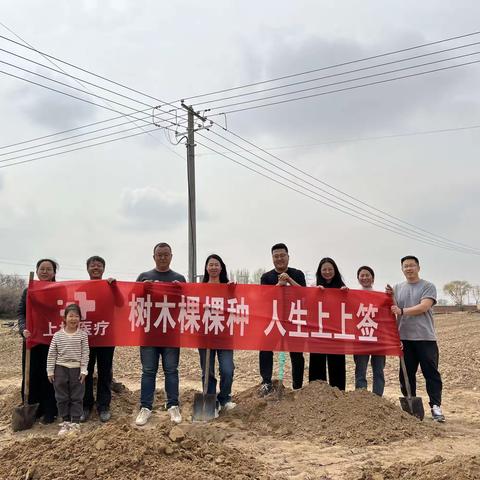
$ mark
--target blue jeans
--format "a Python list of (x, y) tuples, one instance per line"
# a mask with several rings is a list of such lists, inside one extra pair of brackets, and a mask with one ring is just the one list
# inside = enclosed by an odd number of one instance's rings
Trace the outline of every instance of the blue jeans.
[[(233, 350), (210, 350), (210, 359), (208, 385), (208, 394), (215, 394), (217, 381), (215, 377), (215, 354), (217, 355), (219, 364), (220, 380), (220, 391), (216, 398), (222, 407), (231, 400), (231, 392), (233, 381), (234, 369)], [(206, 349), (199, 349), (200, 361), (202, 372), (202, 392), (205, 381), (205, 371)]]
[(141, 392), (140, 399), (141, 407), (152, 409), (156, 384), (156, 378), (159, 362), (159, 358), (161, 355), (165, 379), (165, 389), (167, 409), (173, 406), (179, 406), (179, 385), (178, 368), (180, 352), (180, 348), (154, 347), (145, 347), (140, 347), (140, 354), (142, 366), (141, 387)]
[[(373, 386), (372, 391), (379, 396), (383, 396), (385, 382), (384, 375), (384, 369), (386, 360), (386, 356), (371, 355), (371, 362), (373, 377)], [(370, 357), (369, 355), (354, 355), (355, 367), (355, 389), (367, 389), (367, 380), (366, 376), (367, 368)]]

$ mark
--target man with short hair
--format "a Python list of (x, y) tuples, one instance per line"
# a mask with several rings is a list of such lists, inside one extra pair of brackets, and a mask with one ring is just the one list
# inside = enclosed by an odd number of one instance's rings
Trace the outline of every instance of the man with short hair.
[[(102, 347), (90, 347), (88, 367), (88, 374), (85, 379), (85, 391), (83, 403), (83, 413), (79, 420), (86, 422), (90, 416), (95, 402), (93, 383), (93, 375), (96, 363), (97, 365), (97, 387), (96, 404), (99, 417), (102, 422), (107, 422), (111, 417), (110, 409), (111, 397), (112, 373), (113, 359), (115, 347), (100, 346)], [(102, 257), (95, 255), (87, 259), (86, 263), (87, 271), (91, 280), (102, 280), (105, 269), (106, 263)], [(120, 306), (123, 304), (123, 299), (113, 291), (114, 301), (115, 305)], [(115, 278), (108, 278), (107, 281), (110, 285), (112, 289), (116, 289)]]
[[(424, 376), (433, 420), (444, 423), (445, 419), (441, 409), (442, 381), (438, 370), (439, 354), (436, 335), (434, 327), (432, 306), (436, 303), (436, 289), (433, 284), (419, 277), (420, 266), (418, 258), (412, 255), (401, 258), (401, 267), (406, 281), (397, 285), (392, 288), (387, 284), (387, 293), (393, 293), (395, 303), (390, 310), (396, 315), (408, 378), (411, 388), (412, 396), (416, 396), (416, 375), (419, 364)], [(402, 394), (407, 395), (402, 368), (399, 374)]]
[[(165, 379), (166, 407), (173, 423), (180, 423), (182, 419), (179, 407), (179, 384), (178, 369), (180, 348), (166, 347), (158, 347), (140, 346), (140, 352), (142, 367), (140, 409), (136, 419), (136, 424), (141, 426), (146, 424), (152, 413), (153, 404), (159, 360), (161, 355)], [(155, 264), (155, 268), (149, 271), (141, 273), (135, 281), (139, 282), (187, 282), (184, 276), (170, 269), (170, 264), (173, 257), (171, 247), (166, 243), (162, 242), (154, 246), (153, 257)]]
[[(289, 255), (287, 246), (283, 243), (279, 243), (272, 246), (271, 251), (274, 269), (263, 274), (260, 281), (261, 285), (294, 286), (306, 286), (305, 274), (302, 271), (289, 267)], [(259, 393), (260, 396), (265, 396), (272, 392), (273, 388), (272, 383), (273, 359), (273, 352), (269, 351), (259, 351), (259, 364), (262, 381)], [(290, 352), (290, 356), (292, 364), (292, 377), (293, 389), (299, 389), (303, 386), (304, 366), (304, 359), (303, 352)]]

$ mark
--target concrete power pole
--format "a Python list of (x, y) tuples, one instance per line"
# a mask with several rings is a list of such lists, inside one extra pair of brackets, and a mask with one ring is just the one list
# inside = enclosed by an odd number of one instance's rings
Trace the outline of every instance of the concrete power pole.
[[(196, 206), (195, 183), (195, 144), (194, 135), (196, 130), (194, 121), (196, 117), (205, 123), (206, 119), (193, 110), (192, 106), (186, 106), (182, 101), (182, 107), (186, 110), (188, 115), (187, 132), (187, 169), (188, 191), (188, 223), (189, 265), (189, 282), (196, 282), (197, 278), (196, 238)], [(200, 129), (205, 127), (200, 126)]]

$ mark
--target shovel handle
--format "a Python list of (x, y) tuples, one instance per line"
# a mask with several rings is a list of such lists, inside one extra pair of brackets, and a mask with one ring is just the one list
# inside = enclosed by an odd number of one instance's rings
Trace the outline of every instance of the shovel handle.
[[(30, 380), (30, 371), (31, 355), (31, 351), (28, 345), (27, 339), (25, 339), (25, 346), (26, 350), (25, 355), (24, 381), (24, 403), (27, 404), (29, 400)], [(34, 277), (34, 273), (30, 271), (29, 278), (29, 285), (33, 281)], [(28, 307), (27, 309), (26, 316), (28, 316)], [(28, 323), (27, 321), (25, 327)], [(28, 294), (27, 297), (28, 299)]]
[(279, 382), (283, 382), (285, 368), (286, 358), (285, 352), (281, 351), (283, 352), (279, 352), (278, 360), (279, 364), (278, 377)]
[(204, 376), (203, 395), (207, 395), (208, 391), (208, 387), (210, 371), (210, 355), (211, 351), (210, 349), (206, 349), (205, 354), (206, 355), (205, 360), (205, 372)]
[(26, 348), (25, 357), (24, 383), (24, 403), (27, 404), (29, 399), (30, 379), (30, 370), (31, 352), (30, 348)]
[(412, 398), (410, 384), (406, 367), (405, 361), (403, 356), (400, 357), (400, 362), (403, 375), (404, 379), (404, 382), (407, 393), (407, 398), (410, 399)]

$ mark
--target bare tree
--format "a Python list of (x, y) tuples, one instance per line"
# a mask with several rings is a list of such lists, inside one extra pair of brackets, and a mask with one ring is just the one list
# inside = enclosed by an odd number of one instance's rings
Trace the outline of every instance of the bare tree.
[(247, 269), (239, 269), (235, 270), (231, 270), (229, 279), (232, 281), (235, 281), (240, 284), (248, 284), (249, 282), (249, 270)]
[(474, 299), (476, 305), (479, 305), (480, 303), (480, 286), (478, 285), (473, 285), (475, 286), (471, 286), (470, 291)]
[(450, 296), (455, 305), (460, 306), (464, 306), (464, 297), (467, 295), (471, 288), (470, 284), (466, 281), (461, 281), (455, 280), (457, 281), (452, 281), (443, 286), (443, 292)]
[(262, 268), (258, 268), (260, 269), (255, 270), (251, 276), (251, 283), (256, 284), (260, 284), (260, 281), (262, 276), (265, 272), (266, 270)]
[(0, 317), (9, 318), (14, 318), (15, 316), (22, 291), (26, 288), (26, 281), (17, 275), (8, 275), (0, 273)]

